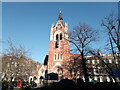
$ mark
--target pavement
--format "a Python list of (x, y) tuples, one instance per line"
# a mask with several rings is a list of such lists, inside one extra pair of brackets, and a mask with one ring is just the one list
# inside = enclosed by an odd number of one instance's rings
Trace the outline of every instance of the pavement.
[(12, 90), (24, 90), (21, 88), (15, 88)]
[[(31, 88), (30, 90), (40, 90), (40, 89), (43, 85), (38, 84), (37, 87)], [(25, 89), (19, 88), (15, 88), (12, 90), (27, 90)], [(27, 89), (28, 90), (30, 89)]]

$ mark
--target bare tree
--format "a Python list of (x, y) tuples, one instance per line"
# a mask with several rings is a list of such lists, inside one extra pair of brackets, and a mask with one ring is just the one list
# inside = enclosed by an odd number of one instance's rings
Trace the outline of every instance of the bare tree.
[(16, 46), (14, 45), (12, 40), (8, 40), (7, 42), (8, 46), (8, 48), (7, 48), (5, 53), (3, 54), (2, 59), (2, 68), (3, 74), (4, 72), (8, 81), (9, 79), (10, 81), (11, 77), (16, 77), (14, 78), (20, 77), (24, 77), (22, 78), (28, 79), (28, 77), (34, 73), (35, 75), (36, 66), (37, 68), (36, 64), (38, 63), (36, 63), (31, 59), (30, 59), (28, 55), (29, 51), (25, 49), (22, 45), (18, 46), (16, 44)]
[(8, 39), (10, 40), (7, 40), (8, 49), (7, 47), (6, 51), (6, 55), (8, 52), (8, 54), (15, 55), (19, 57), (28, 57), (30, 55), (28, 55), (30, 52), (30, 50), (26, 50), (24, 46), (22, 45), (17, 46), (16, 44), (16, 46), (14, 45), (12, 40)]
[(70, 60), (68, 60), (64, 62), (63, 61), (62, 67), (63, 65), (64, 69), (68, 71), (67, 73), (69, 74), (66, 76), (72, 79), (76, 79), (78, 76), (79, 78), (83, 76), (82, 67), (81, 63), (81, 59), (80, 56), (77, 56), (73, 55), (68, 59)]
[(83, 75), (84, 73), (85, 82), (88, 82), (89, 81), (87, 71), (86, 62), (86, 58), (85, 60), (84, 56), (87, 55), (89, 48), (90, 50), (90, 45), (97, 40), (97, 30), (96, 30), (92, 28), (88, 25), (84, 23), (82, 24), (83, 23), (79, 23), (79, 25), (74, 27), (73, 29), (69, 34), (69, 39), (68, 39), (73, 46), (75, 46), (76, 49), (80, 54), (82, 61)]
[(105, 26), (105, 30), (107, 33), (108, 37), (110, 46), (113, 54), (116, 54), (114, 53), (119, 52), (120, 54), (120, 18), (117, 17), (117, 15), (116, 17), (114, 13), (112, 13), (107, 16), (102, 20), (102, 24), (101, 24), (104, 28)]
[[(116, 83), (117, 81), (114, 74), (113, 69), (119, 70), (120, 69), (119, 65), (120, 61), (120, 18), (117, 16), (112, 12), (112, 13), (107, 16), (103, 19), (101, 24), (105, 29), (103, 30), (107, 33), (106, 34), (108, 41), (106, 46), (108, 50), (110, 50), (112, 52), (113, 60), (119, 62), (118, 64), (114, 63), (113, 64), (112, 66), (111, 66), (107, 64), (104, 64), (108, 67), (108, 71), (107, 72), (112, 76)], [(115, 68), (112, 67), (115, 66)]]

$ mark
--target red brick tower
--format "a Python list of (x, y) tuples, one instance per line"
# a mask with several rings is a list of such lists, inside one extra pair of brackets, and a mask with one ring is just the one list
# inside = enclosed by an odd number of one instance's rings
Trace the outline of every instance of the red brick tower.
[(68, 25), (67, 23), (63, 24), (63, 20), (61, 10), (58, 17), (58, 20), (56, 24), (57, 25), (52, 25), (51, 29), (50, 38), (49, 54), (48, 63), (48, 73), (53, 73), (51, 72), (56, 73), (60, 74), (58, 75), (62, 74), (63, 76), (64, 72), (64, 68), (62, 67), (62, 63), (67, 60), (69, 59), (70, 55), (70, 50), (69, 41), (65, 40), (68, 38)]

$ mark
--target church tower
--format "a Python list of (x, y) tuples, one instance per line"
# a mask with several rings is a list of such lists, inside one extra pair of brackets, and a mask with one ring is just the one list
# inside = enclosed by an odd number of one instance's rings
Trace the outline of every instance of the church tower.
[(66, 22), (64, 25), (62, 15), (61, 10), (58, 16), (58, 20), (56, 24), (57, 25), (53, 25), (51, 26), (50, 39), (49, 53), (47, 54), (49, 54), (48, 61), (48, 73), (58, 73), (59, 75), (62, 74), (63, 76), (64, 72), (64, 68), (62, 67), (62, 63), (67, 60), (69, 59), (70, 55), (70, 50), (69, 41), (65, 39), (68, 39), (68, 25)]

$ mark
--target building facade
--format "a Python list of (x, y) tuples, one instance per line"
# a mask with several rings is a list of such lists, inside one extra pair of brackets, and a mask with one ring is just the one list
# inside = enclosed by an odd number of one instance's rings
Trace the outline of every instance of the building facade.
[(98, 56), (86, 56), (86, 61), (87, 59), (86, 65), (88, 69), (87, 68), (88, 72), (89, 77), (88, 75), (89, 78), (89, 81), (93, 81), (94, 80), (98, 82), (115, 82), (116, 79), (116, 82), (120, 82), (120, 56), (119, 56), (120, 54), (116, 55), (108, 54), (100, 54), (99, 58)]
[(21, 57), (16, 55), (10, 54), (4, 54), (2, 57), (2, 68), (3, 78), (1, 79), (9, 81), (10, 81), (12, 77), (13, 79), (12, 78), (13, 81), (16, 80), (21, 77), (23, 79), (26, 81), (28, 81), (30, 76), (35, 76), (37, 72), (36, 71), (37, 65), (39, 65), (41, 64), (33, 60), (26, 57), (22, 56)]

